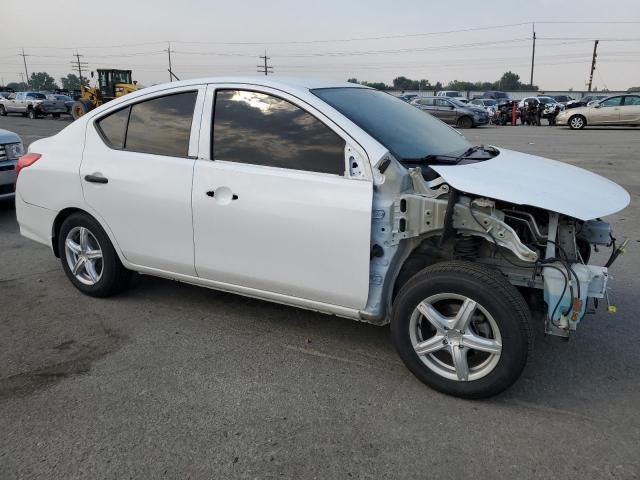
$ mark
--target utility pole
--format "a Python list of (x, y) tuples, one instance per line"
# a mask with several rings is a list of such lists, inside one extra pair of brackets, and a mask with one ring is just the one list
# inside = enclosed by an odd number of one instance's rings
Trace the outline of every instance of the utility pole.
[(173, 82), (173, 78), (174, 79), (178, 81), (180, 80), (174, 73), (172, 69), (171, 51), (172, 53), (170, 42), (168, 42), (168, 48), (164, 51), (168, 53), (168, 68), (169, 78), (170, 82)]
[(88, 68), (88, 63), (80, 60), (80, 58), (84, 56), (82, 55), (77, 52), (78, 53), (71, 55), (77, 58), (75, 62), (71, 62), (72, 68), (74, 70), (78, 73), (81, 87), (84, 85), (83, 80), (82, 70)]
[(533, 88), (534, 69), (535, 59), (535, 51), (536, 39), (535, 24), (532, 24), (533, 34), (532, 52), (531, 69), (530, 80), (530, 84)]
[(21, 85), (25, 85), (24, 78), (24, 73), (21, 73), (20, 71), (19, 75), (21, 80)]
[(24, 69), (25, 67), (26, 80), (26, 84), (28, 90), (29, 87), (29, 75), (26, 62), (26, 57), (29, 56), (24, 53), (24, 48), (22, 48), (22, 54), (19, 55), (23, 57)]
[(599, 40), (595, 40), (594, 45), (590, 74), (588, 86), (588, 91), (591, 92), (594, 71), (596, 67), (597, 49), (598, 43), (599, 45)]
[(265, 76), (269, 74), (269, 73), (273, 74), (273, 67), (268, 65), (268, 61), (272, 58), (267, 56), (267, 53), (265, 49), (265, 53), (264, 56), (257, 57), (263, 59), (264, 63), (263, 65), (259, 65), (257, 66), (258, 70), (258, 73), (264, 73)]

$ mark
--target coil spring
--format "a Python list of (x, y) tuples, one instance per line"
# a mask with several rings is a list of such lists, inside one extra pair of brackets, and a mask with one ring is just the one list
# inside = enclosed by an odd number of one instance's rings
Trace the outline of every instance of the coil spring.
[(454, 251), (456, 258), (470, 260), (477, 258), (478, 256), (482, 241), (479, 237), (471, 236), (461, 236), (457, 238), (454, 248)]

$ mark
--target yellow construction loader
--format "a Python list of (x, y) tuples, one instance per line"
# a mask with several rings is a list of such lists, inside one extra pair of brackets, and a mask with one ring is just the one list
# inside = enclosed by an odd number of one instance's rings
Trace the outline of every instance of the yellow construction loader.
[(81, 94), (79, 99), (73, 104), (72, 111), (73, 118), (77, 119), (93, 109), (112, 99), (125, 95), (138, 89), (136, 84), (132, 80), (132, 70), (97, 69), (98, 79), (96, 87), (89, 87), (81, 86)]

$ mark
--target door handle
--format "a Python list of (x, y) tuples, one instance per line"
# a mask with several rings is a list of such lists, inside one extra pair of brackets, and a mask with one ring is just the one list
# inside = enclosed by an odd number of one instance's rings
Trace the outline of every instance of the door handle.
[[(229, 197), (230, 190), (225, 187), (223, 187), (219, 193), (218, 198), (223, 199), (221, 198), (228, 199)], [(204, 193), (209, 197), (214, 198), (215, 196), (215, 190), (210, 190)], [(232, 200), (236, 200), (239, 198), (237, 194), (231, 194), (230, 199)]]
[(104, 184), (108, 183), (108, 179), (107, 178), (100, 175), (96, 175), (90, 174), (89, 175), (85, 175), (84, 180), (91, 183), (97, 183)]

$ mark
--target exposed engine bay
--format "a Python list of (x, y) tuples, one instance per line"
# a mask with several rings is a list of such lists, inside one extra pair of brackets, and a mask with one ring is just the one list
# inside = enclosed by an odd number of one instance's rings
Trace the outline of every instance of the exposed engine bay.
[[(369, 302), (363, 316), (364, 320), (380, 323), (380, 315), (387, 312), (399, 287), (420, 270), (439, 261), (457, 259), (486, 264), (501, 271), (513, 285), (521, 289), (534, 314), (545, 317), (545, 333), (567, 338), (576, 327), (591, 306), (597, 307), (599, 299), (607, 298), (608, 269), (624, 250), (627, 241), (618, 246), (610, 225), (600, 219), (582, 220), (536, 207), (515, 204), (458, 191), (428, 167), (405, 168), (392, 160), (382, 164), (376, 180), (372, 228), (371, 272)], [(589, 265), (591, 250), (609, 246), (613, 252), (604, 266)]]

